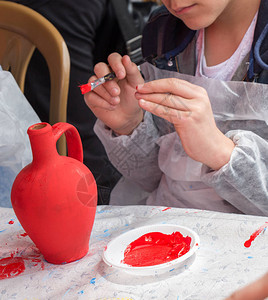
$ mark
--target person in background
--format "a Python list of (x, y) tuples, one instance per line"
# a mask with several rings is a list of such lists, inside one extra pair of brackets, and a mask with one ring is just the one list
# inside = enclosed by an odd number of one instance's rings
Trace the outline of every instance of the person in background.
[(145, 204), (214, 210), (223, 212), (268, 215), (268, 127), (267, 110), (268, 92), (267, 88), (268, 78), (268, 0), (221, 0), (217, 1), (199, 0), (191, 3), (179, 0), (162, 0), (164, 5), (154, 12), (143, 32), (143, 54), (148, 63), (141, 66), (145, 81), (137, 67), (128, 57), (113, 53), (108, 58), (109, 66), (103, 63), (96, 64), (94, 69), (96, 76), (89, 77), (89, 82), (103, 76), (113, 70), (117, 78), (98, 87), (85, 95), (85, 101), (98, 119), (95, 126), (95, 131), (104, 145), (110, 160), (125, 178), (149, 193)]
[[(33, 9), (48, 19), (59, 31), (63, 37), (66, 43), (70, 54), (71, 64), (68, 102), (67, 113), (67, 122), (75, 126), (78, 130), (82, 140), (84, 155), (84, 163), (92, 172), (96, 180), (98, 188), (98, 204), (109, 204), (111, 190), (122, 175), (113, 167), (107, 156), (105, 149), (93, 130), (94, 125), (96, 120), (95, 116), (85, 103), (78, 87), (81, 84), (87, 82), (89, 73), (93, 74), (93, 66), (98, 62), (103, 61), (107, 62), (107, 57), (111, 52), (116, 51), (122, 54), (126, 52), (126, 47), (110, 0), (93, 0), (89, 1), (79, 0), (75, 1), (69, 0), (7, 0), (10, 1), (20, 3)], [(40, 118), (44, 122), (48, 122), (49, 112), (49, 103), (50, 83), (48, 70), (45, 62), (41, 54), (37, 51), (35, 51), (30, 63), (26, 76), (25, 89), (25, 95)], [(125, 0), (130, 6), (130, 0)], [(140, 30), (142, 25), (137, 24)], [(148, 9), (152, 6), (148, 4)]]
[[(109, 204), (110, 193), (113, 187), (121, 175), (112, 165), (108, 159), (105, 150), (100, 141), (93, 131), (93, 127), (96, 120), (94, 115), (84, 102), (78, 86), (88, 80), (88, 73), (93, 73), (93, 64), (99, 61), (113, 51), (118, 50), (115, 46), (119, 43), (120, 35), (112, 34), (118, 31), (118, 25), (108, 0), (95, 0), (87, 1), (79, 0), (75, 1), (69, 0), (10, 0), (29, 7), (46, 17), (59, 31), (63, 37), (67, 45), (70, 54), (71, 64), (69, 90), (67, 113), (67, 122), (75, 126), (78, 130), (82, 140), (84, 155), (84, 162), (94, 175), (98, 186), (98, 204)], [(25, 89), (25, 95), (40, 118), (44, 122), (48, 122), (49, 112), (49, 103), (50, 83), (48, 70), (45, 61), (39, 52), (35, 51), (30, 63), (26, 76)], [(99, 48), (100, 37), (97, 34), (104, 25), (107, 35), (102, 37), (103, 40)]]
[(224, 300), (264, 300), (268, 298), (268, 273), (265, 274), (265, 275), (248, 285), (236, 291), (229, 297)]

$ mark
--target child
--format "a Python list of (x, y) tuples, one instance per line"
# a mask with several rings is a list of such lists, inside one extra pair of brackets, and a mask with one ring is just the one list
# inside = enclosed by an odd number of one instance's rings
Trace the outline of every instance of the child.
[(267, 273), (262, 276), (262, 277), (242, 288), (236, 291), (229, 297), (225, 300), (263, 300), (267, 299), (268, 295), (268, 273)]
[(131, 62), (128, 56), (122, 57), (115, 52), (108, 57), (109, 66), (103, 63), (97, 64), (94, 69), (96, 76), (91, 77), (89, 82), (114, 70), (117, 79), (106, 83), (85, 95), (85, 101), (98, 119), (94, 129), (105, 147), (111, 161), (127, 181), (133, 182), (149, 193), (145, 204), (204, 209), (238, 213), (268, 215), (268, 174), (267, 170), (268, 152), (268, 86), (268, 24), (267, 20), (268, 0), (200, 0), (193, 2), (177, 0), (163, 0), (164, 6), (154, 12), (145, 28), (143, 36), (143, 55), (149, 63), (141, 65), (146, 84), (136, 65)]

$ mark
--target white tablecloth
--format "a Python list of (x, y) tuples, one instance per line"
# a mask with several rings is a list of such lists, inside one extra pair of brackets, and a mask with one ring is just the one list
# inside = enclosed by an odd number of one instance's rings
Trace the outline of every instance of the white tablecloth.
[[(90, 241), (90, 249), (87, 255), (78, 261), (63, 265), (55, 265), (47, 263), (20, 225), (12, 209), (0, 208), (0, 259), (11, 256), (23, 258), (25, 269), (20, 275), (10, 278), (0, 280), (0, 300), (21, 299), (26, 300), (55, 299), (80, 299), (95, 300), (99, 299), (136, 300), (142, 299), (195, 300), (223, 299), (233, 291), (258, 278), (268, 271), (268, 235), (266, 230), (262, 230), (249, 248), (244, 247), (244, 242), (248, 240), (252, 234), (267, 222), (268, 218), (262, 217), (220, 213), (197, 210), (144, 206), (126, 206), (122, 207), (110, 206), (98, 206), (94, 226)], [(195, 231), (200, 237), (200, 246), (192, 263), (166, 274), (155, 276), (134, 276), (107, 266), (102, 260), (102, 251), (109, 241), (123, 232), (145, 225), (168, 223), (186, 226)]]

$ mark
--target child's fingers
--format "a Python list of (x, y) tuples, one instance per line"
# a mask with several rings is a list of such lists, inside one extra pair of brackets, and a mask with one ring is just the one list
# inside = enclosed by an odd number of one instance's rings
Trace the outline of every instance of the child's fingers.
[(161, 79), (148, 82), (143, 85), (138, 85), (136, 90), (140, 93), (170, 93), (176, 95), (177, 95), (186, 99), (191, 99), (196, 98), (203, 94), (206, 94), (206, 90), (201, 87), (190, 83), (184, 80), (182, 80), (175, 78), (168, 78), (164, 79)]
[(122, 59), (122, 62), (125, 67), (126, 73), (126, 78), (129, 84), (134, 88), (136, 88), (137, 85), (145, 83), (144, 82), (144, 80), (136, 64), (131, 61), (129, 56), (125, 55)]
[[(95, 103), (95, 99), (94, 101), (95, 97), (96, 99), (102, 98), (102, 102), (108, 101), (106, 102), (110, 103), (108, 104), (115, 105), (119, 103), (119, 98), (118, 96), (114, 96), (109, 93), (107, 89), (104, 85), (97, 86), (94, 90), (89, 92), (90, 93), (85, 94), (85, 98), (87, 103)], [(92, 76), (91, 78), (90, 76), (89, 82), (92, 82), (98, 78), (96, 76)], [(98, 95), (100, 97), (96, 98), (96, 96), (94, 95)], [(116, 94), (115, 92), (114, 94)]]
[(191, 111), (193, 108), (193, 103), (187, 99), (184, 98), (179, 96), (168, 93), (162, 94), (163, 93), (148, 94), (144, 94), (136, 93), (135, 95), (138, 100), (142, 99), (146, 101), (155, 103), (155, 104), (183, 111)]
[[(117, 82), (116, 78), (115, 80), (108, 81), (102, 85), (96, 88), (95, 89), (96, 92), (103, 91), (104, 89), (109, 93), (110, 97), (115, 97), (119, 96), (120, 92), (120, 89), (117, 83)], [(92, 81), (98, 78), (100, 78), (106, 75), (111, 72), (111, 70), (107, 64), (103, 63), (99, 63), (94, 67), (94, 71), (96, 75), (95, 79), (94, 77), (89, 78), (91, 79), (89, 80)], [(107, 100), (108, 98), (106, 95), (105, 99)]]
[(153, 114), (158, 116), (164, 119), (173, 124), (177, 125), (191, 115), (191, 111), (183, 110), (179, 110), (176, 108), (169, 107), (159, 104), (158, 104), (141, 99), (140, 101), (139, 99), (139, 104), (141, 108), (152, 113)]
[(267, 298), (268, 296), (268, 272), (266, 275), (256, 281), (241, 289), (235, 292), (229, 297), (225, 300), (263, 300)]
[[(89, 108), (93, 111), (95, 110), (93, 109), (100, 108), (106, 110), (114, 110), (119, 101), (118, 97), (111, 98), (110, 96), (105, 89), (102, 89), (103, 90), (98, 93), (97, 93), (93, 91), (88, 93), (84, 95), (84, 99)], [(107, 100), (106, 101), (105, 96), (107, 96)], [(101, 89), (101, 87), (97, 87), (99, 88)]]
[[(121, 80), (125, 78), (126, 74), (126, 71), (124, 66), (122, 62), (122, 56), (118, 53), (111, 53), (108, 58), (108, 62), (110, 67), (116, 75), (117, 79)], [(103, 74), (102, 76), (104, 76)]]

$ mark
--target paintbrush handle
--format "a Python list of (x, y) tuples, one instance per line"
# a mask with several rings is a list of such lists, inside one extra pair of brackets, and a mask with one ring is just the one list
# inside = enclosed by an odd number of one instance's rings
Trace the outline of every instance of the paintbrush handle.
[(102, 84), (115, 78), (116, 76), (114, 72), (111, 72), (102, 77), (95, 80), (95, 81), (84, 84), (79, 86), (80, 89), (82, 94), (84, 94), (91, 91)]
[[(80, 89), (82, 94), (84, 94), (91, 91), (96, 88), (96, 87), (101, 85), (106, 82), (109, 81), (113, 80), (116, 76), (114, 72), (111, 72), (102, 77), (97, 79), (94, 81), (90, 83), (84, 84), (79, 86)], [(139, 70), (140, 70), (140, 66), (137, 66)]]

